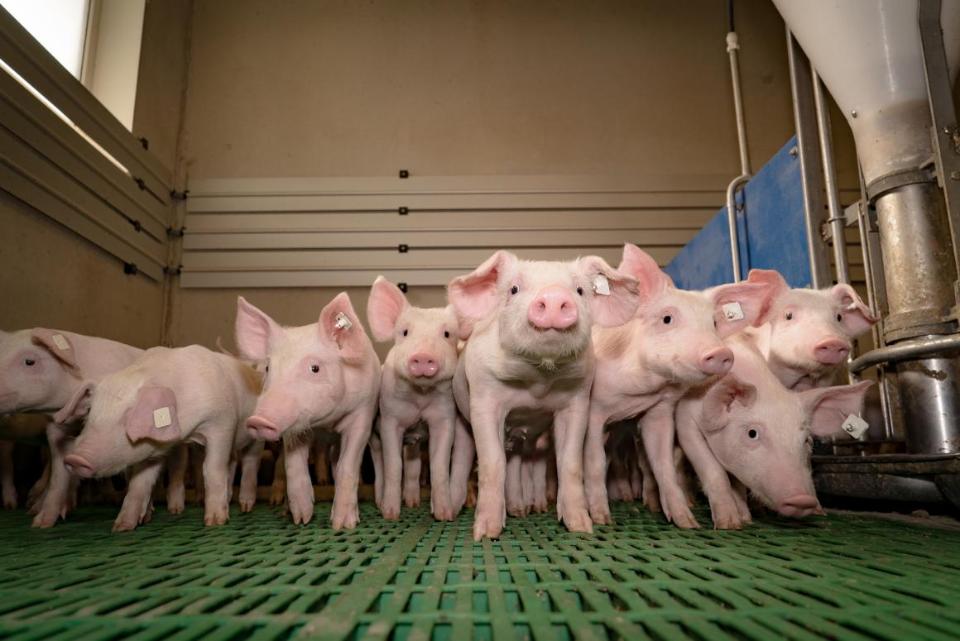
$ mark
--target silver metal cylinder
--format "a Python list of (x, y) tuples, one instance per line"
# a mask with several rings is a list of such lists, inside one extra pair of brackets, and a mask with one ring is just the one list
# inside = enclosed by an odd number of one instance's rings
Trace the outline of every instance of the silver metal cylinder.
[[(908, 339), (927, 336), (931, 338), (956, 331), (956, 322), (949, 317), (955, 302), (952, 284), (957, 278), (947, 218), (940, 190), (934, 182), (918, 182), (902, 185), (877, 196), (875, 203), (880, 234), (888, 313), (884, 321), (884, 342), (890, 345)], [(960, 362), (955, 351), (928, 358), (900, 362), (895, 365), (904, 418), (907, 448), (910, 453), (960, 453)]]
[(887, 296), (888, 314), (884, 322), (884, 337), (886, 344), (922, 335), (950, 333), (954, 325), (948, 318), (955, 303), (952, 284), (957, 278), (948, 225), (941, 192), (935, 183), (923, 182), (903, 185), (879, 196), (875, 203), (878, 219)]
[(897, 364), (897, 369), (902, 405), (905, 416), (907, 450), (911, 453), (960, 453), (960, 358), (955, 354), (941, 357)]

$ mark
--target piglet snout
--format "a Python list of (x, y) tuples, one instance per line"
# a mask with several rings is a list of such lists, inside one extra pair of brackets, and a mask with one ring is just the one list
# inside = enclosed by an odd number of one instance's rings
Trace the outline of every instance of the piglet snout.
[(64, 465), (70, 472), (82, 478), (91, 478), (95, 475), (95, 470), (91, 464), (81, 456), (76, 454), (69, 454), (64, 459)]
[(551, 329), (563, 330), (575, 325), (578, 319), (578, 311), (576, 303), (571, 293), (561, 286), (555, 285), (542, 289), (530, 304), (528, 311), (528, 321), (537, 328), (546, 330)]
[(783, 516), (794, 518), (801, 518), (820, 512), (820, 506), (818, 501), (814, 496), (806, 494), (800, 494), (788, 498), (782, 501), (777, 508), (777, 511)]
[(821, 364), (830, 365), (838, 364), (845, 360), (850, 352), (851, 347), (849, 343), (843, 340), (835, 338), (831, 338), (819, 342), (814, 348), (815, 359)]
[(254, 415), (247, 419), (246, 425), (251, 434), (255, 438), (270, 441), (276, 441), (280, 439), (281, 430), (271, 421), (261, 416)]
[(408, 370), (411, 375), (415, 377), (422, 377), (431, 378), (436, 375), (440, 368), (439, 359), (430, 354), (424, 353), (416, 353), (408, 359)]
[(731, 350), (725, 347), (718, 347), (702, 353), (699, 362), (699, 367), (702, 372), (709, 375), (721, 375), (725, 374), (731, 369), (734, 360), (734, 356)]

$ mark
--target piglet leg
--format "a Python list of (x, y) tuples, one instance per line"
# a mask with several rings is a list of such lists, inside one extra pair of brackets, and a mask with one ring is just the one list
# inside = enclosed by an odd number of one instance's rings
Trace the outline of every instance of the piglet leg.
[[(232, 437), (226, 442), (209, 439), (207, 445), (203, 466), (204, 482), (204, 524), (208, 526), (223, 525), (229, 520), (229, 506), (233, 476), (236, 466), (236, 461), (233, 455), (232, 446)], [(232, 431), (228, 428), (223, 430), (224, 434), (232, 436)]]
[(470, 398), (470, 410), (478, 462), (479, 489), (475, 514), (473, 535), (476, 542), (486, 537), (495, 539), (500, 537), (505, 524), (505, 498), (506, 458), (504, 446), (504, 425), (505, 415), (496, 398), (475, 394)]
[(524, 502), (522, 482), (522, 468), (523, 464), (522, 457), (518, 452), (507, 456), (505, 487), (505, 496), (507, 515), (515, 517), (522, 517), (526, 516), (526, 506)]
[(557, 502), (558, 518), (562, 520), (569, 531), (592, 533), (592, 521), (589, 514), (584, 488), (583, 469), (583, 454), (585, 437), (587, 429), (589, 397), (588, 393), (572, 400), (568, 406), (554, 416), (554, 423), (556, 438), (558, 474), (558, 495)]
[(306, 524), (312, 519), (314, 508), (314, 492), (310, 477), (308, 460), (310, 449), (310, 441), (305, 439), (303, 435), (294, 435), (290, 438), (284, 437), (284, 448), (288, 507), (294, 524)]
[(449, 487), (451, 509), (454, 515), (458, 514), (464, 506), (467, 497), (468, 485), (473, 469), (476, 451), (473, 436), (462, 417), (457, 415), (455, 421)]
[(607, 459), (604, 444), (604, 437), (605, 417), (598, 412), (590, 411), (584, 449), (584, 460), (585, 490), (591, 518), (595, 524), (602, 525), (612, 524), (613, 520), (611, 515), (606, 483), (607, 471)]
[(49, 484), (51, 472), (51, 461), (48, 447), (42, 450), (43, 467), (43, 471), (40, 477), (29, 490), (27, 498), (27, 503), (28, 513), (35, 515), (39, 510), (43, 496)]
[(282, 443), (276, 458), (274, 468), (274, 473), (269, 500), (270, 505), (275, 506), (283, 504), (286, 493), (286, 479), (284, 447)]
[(659, 487), (661, 502), (665, 517), (679, 527), (687, 529), (700, 527), (687, 504), (686, 498), (677, 480), (674, 459), (675, 428), (674, 423), (674, 403), (661, 402), (647, 411), (640, 421), (643, 443), (651, 465), (653, 473)]
[(382, 446), (378, 434), (372, 434), (368, 445), (370, 450), (374, 471), (374, 494), (376, 507), (382, 510), (382, 505), (384, 478)]
[(242, 451), (240, 460), (241, 472), (239, 500), (240, 510), (243, 513), (251, 512), (256, 502), (257, 496), (258, 472), (265, 444), (263, 441), (255, 441)]
[(50, 453), (50, 462), (51, 470), (49, 484), (40, 504), (39, 509), (32, 523), (32, 527), (47, 528), (52, 527), (59, 518), (65, 518), (68, 510), (68, 502), (72, 484), (71, 476), (64, 465), (63, 460), (67, 453), (72, 441), (64, 427), (54, 423), (49, 423), (46, 432)]
[(681, 404), (676, 413), (676, 427), (678, 439), (681, 447), (693, 466), (710, 504), (712, 518), (715, 529), (741, 529), (742, 522), (727, 471), (721, 466), (712, 453), (697, 424), (686, 408), (686, 404)]
[(113, 532), (129, 531), (150, 520), (152, 511), (151, 496), (153, 489), (163, 469), (163, 459), (145, 461), (134, 466), (122, 506), (113, 526)]
[(381, 511), (384, 519), (395, 520), (399, 518), (401, 503), (403, 456), (402, 447), (402, 431), (398, 423), (392, 416), (381, 416), (379, 433), (382, 446), (384, 478)]
[[(371, 409), (357, 413), (344, 425), (341, 434), (341, 450), (335, 470), (335, 492), (331, 518), (332, 527), (336, 530), (355, 528), (359, 522), (358, 501), (358, 488), (361, 462), (364, 448), (369, 439), (375, 410)], [(384, 455), (386, 463), (386, 451)]]
[(440, 416), (427, 415), (430, 487), (431, 512), (436, 520), (449, 521), (453, 520), (456, 514), (451, 501), (452, 490), (451, 485), (451, 460), (456, 418), (455, 410), (451, 408)]
[(652, 512), (657, 513), (662, 511), (660, 500), (659, 489), (650, 463), (641, 439), (637, 438), (634, 441), (637, 458), (637, 464), (640, 471), (642, 483), (642, 501), (645, 507)]
[(14, 443), (11, 441), (0, 441), (0, 488), (2, 488), (2, 501), (4, 509), (15, 509), (17, 506), (17, 494), (14, 479), (14, 466), (13, 457)]
[(173, 514), (179, 514), (183, 512), (185, 504), (185, 479), (189, 453), (186, 445), (178, 445), (173, 448), (167, 459), (168, 484), (166, 490), (166, 498), (167, 510)]
[(410, 509), (419, 506), (420, 502), (420, 479), (421, 467), (420, 446), (418, 443), (403, 446), (403, 504)]

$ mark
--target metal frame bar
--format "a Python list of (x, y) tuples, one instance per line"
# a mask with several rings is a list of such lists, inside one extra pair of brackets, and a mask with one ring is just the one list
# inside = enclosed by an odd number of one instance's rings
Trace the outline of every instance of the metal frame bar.
[(824, 173), (824, 182), (829, 215), (828, 221), (832, 230), (833, 254), (837, 279), (839, 283), (850, 284), (849, 268), (845, 251), (846, 239), (844, 230), (845, 216), (840, 205), (833, 154), (831, 120), (822, 82), (815, 70), (812, 70), (811, 77), (815, 110), (817, 119), (821, 157)]
[(813, 86), (813, 75), (808, 59), (788, 29), (786, 34), (789, 70), (799, 157), (808, 243), (807, 247), (810, 260), (811, 283), (814, 288), (821, 288), (831, 283), (827, 247), (820, 239), (823, 213), (825, 209), (823, 178), (824, 174), (816, 131), (817, 123), (815, 106), (812, 94)]
[[(960, 129), (957, 124), (955, 107), (953, 99), (951, 78), (948, 70), (940, 21), (941, 9), (941, 0), (918, 0), (918, 26), (920, 34), (924, 76), (931, 116), (931, 136), (935, 164), (943, 192), (953, 249), (954, 260), (960, 275)], [(955, 283), (954, 292), (960, 298), (960, 283)]]
[(740, 174), (731, 181), (726, 190), (726, 206), (732, 266), (733, 281), (738, 283), (742, 280), (736, 207), (736, 192), (748, 182), (751, 176), (745, 120), (740, 81), (738, 54), (739, 48), (738, 38), (735, 31), (727, 32), (726, 41), (726, 46), (729, 59), (735, 114), (740, 162)]

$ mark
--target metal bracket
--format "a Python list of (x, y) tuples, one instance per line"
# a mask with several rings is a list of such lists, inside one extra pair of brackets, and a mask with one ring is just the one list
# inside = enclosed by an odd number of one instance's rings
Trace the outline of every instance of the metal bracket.
[(143, 179), (139, 177), (133, 177), (134, 181), (141, 190), (146, 190), (147, 188), (144, 179)]
[(184, 226), (179, 228), (167, 227), (167, 233), (168, 237), (173, 238), (181, 238), (185, 235), (186, 227)]
[(139, 220), (135, 219), (128, 219), (128, 220), (134, 229), (138, 233), (142, 231), (142, 226)]
[(123, 270), (124, 274), (129, 275), (135, 275), (139, 273), (139, 269), (135, 263), (123, 261)]
[(408, 253), (409, 251), (409, 245), (405, 244), (402, 243), (398, 245), (397, 249), (399, 253)]
[(140, 137), (138, 139), (141, 145), (145, 150), (149, 150), (149, 140), (145, 137)]
[(178, 191), (173, 188), (169, 193), (171, 200), (180, 201), (186, 201), (189, 195), (189, 190)]
[(181, 275), (183, 268), (182, 264), (175, 267), (164, 266), (163, 269), (164, 274), (169, 275)]
[(409, 171), (405, 169), (401, 169), (400, 171), (399, 169), (399, 178), (402, 179), (406, 179), (410, 177)]
[(408, 207), (402, 206), (398, 208), (398, 214), (402, 216), (408, 215), (409, 211)]

